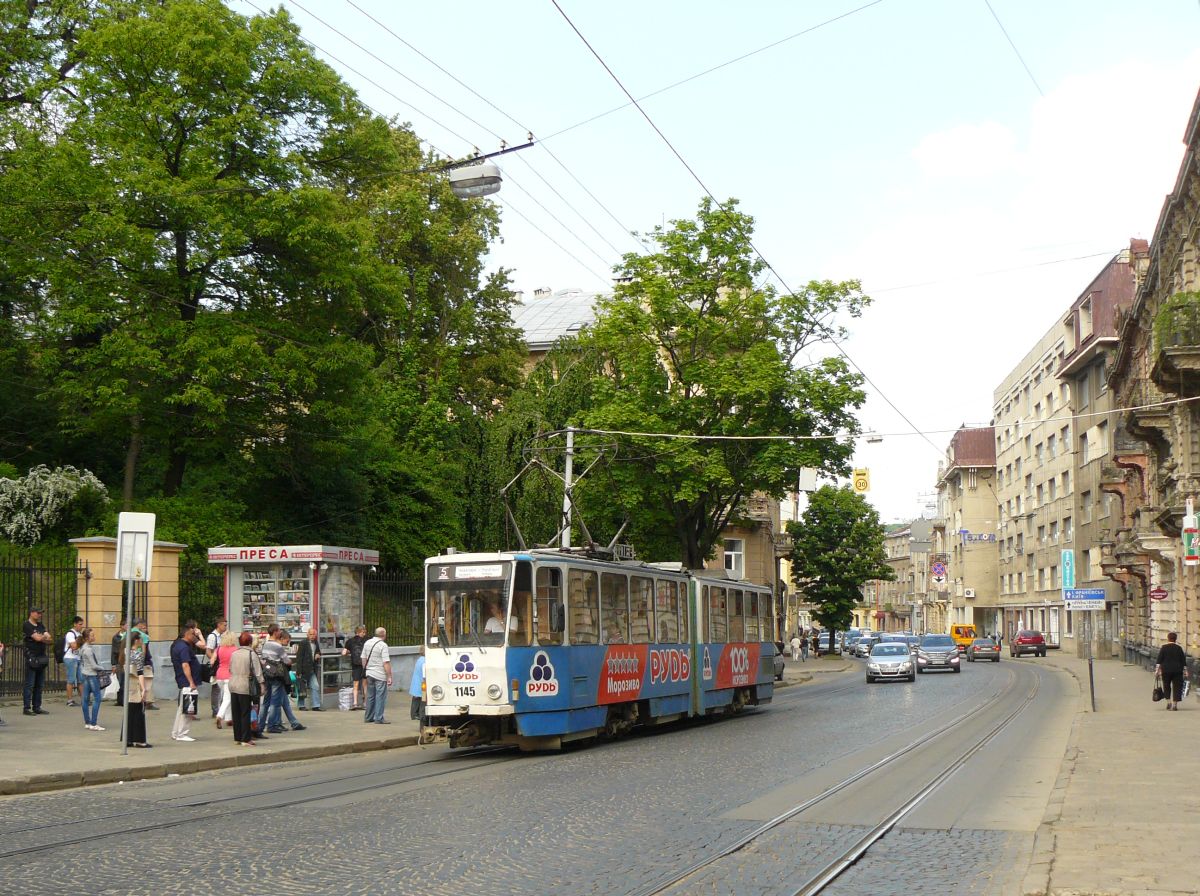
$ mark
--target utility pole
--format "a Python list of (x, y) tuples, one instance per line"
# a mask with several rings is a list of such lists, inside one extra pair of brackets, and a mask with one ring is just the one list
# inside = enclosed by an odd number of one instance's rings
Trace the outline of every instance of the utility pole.
[(571, 545), (572, 492), (574, 444), (575, 428), (569, 425), (566, 429), (566, 442), (564, 480), (564, 490), (561, 526), (560, 545), (561, 549), (569, 549)]

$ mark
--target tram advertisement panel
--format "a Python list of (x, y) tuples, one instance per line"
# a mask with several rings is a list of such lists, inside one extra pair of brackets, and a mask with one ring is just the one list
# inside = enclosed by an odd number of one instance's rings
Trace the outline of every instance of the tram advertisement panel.
[(640, 695), (645, 671), (647, 667), (649, 645), (608, 645), (600, 673), (597, 701), (601, 705), (636, 700)]
[(754, 684), (756, 680), (762, 643), (735, 643), (723, 645), (717, 668), (716, 688), (721, 689), (748, 686)]

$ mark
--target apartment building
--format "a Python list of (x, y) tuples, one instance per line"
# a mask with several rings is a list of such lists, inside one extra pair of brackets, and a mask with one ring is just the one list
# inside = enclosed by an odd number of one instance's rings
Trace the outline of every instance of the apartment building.
[(1072, 550), (1075, 513), (1073, 456), (1076, 434), (1072, 416), (1069, 385), (1057, 378), (1069, 348), (1061, 323), (1056, 323), (1033, 347), (994, 392), (993, 420), (996, 455), (996, 484), (999, 605), (1004, 636), (1009, 639), (1021, 627), (1042, 630), (1049, 645), (1060, 646), (1064, 628), (1062, 592), (1063, 550)]
[(999, 600), (999, 539), (997, 521), (996, 461), (998, 445), (995, 439), (995, 427), (959, 428), (950, 441), (945, 460), (939, 463), (937, 516), (932, 522), (932, 549), (927, 624), (930, 631), (948, 632), (951, 624), (974, 624), (981, 634), (1001, 631), (1003, 622)]
[(928, 628), (926, 609), (928, 599), (928, 576), (931, 559), (931, 520), (915, 519), (910, 524), (887, 527), (884, 538), (886, 561), (893, 571), (894, 579), (890, 581), (873, 580), (864, 586), (862, 607), (855, 613), (855, 624), (881, 631), (911, 630), (916, 631), (937, 630)]
[(1061, 522), (1064, 545), (1075, 548), (1075, 588), (1104, 591), (1106, 610), (1085, 616), (1065, 611), (1062, 635), (1064, 649), (1074, 649), (1078, 655), (1087, 655), (1087, 637), (1090, 624), (1093, 657), (1110, 657), (1120, 654), (1121, 604), (1125, 596), (1123, 585), (1106, 575), (1102, 567), (1102, 544), (1114, 526), (1114, 496), (1102, 490), (1102, 473), (1111, 459), (1116, 425), (1114, 392), (1108, 386), (1108, 374), (1117, 346), (1117, 320), (1133, 303), (1139, 268), (1144, 269), (1149, 257), (1148, 242), (1134, 238), (1129, 248), (1111, 259), (1075, 300), (1062, 322), (1067, 353), (1057, 376), (1068, 386), (1069, 405), (1074, 421), (1072, 484), (1074, 511)]

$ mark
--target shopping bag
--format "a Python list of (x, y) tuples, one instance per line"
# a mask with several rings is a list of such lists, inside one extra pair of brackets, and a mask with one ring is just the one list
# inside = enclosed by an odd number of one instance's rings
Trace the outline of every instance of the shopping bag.
[(1158, 702), (1164, 699), (1165, 695), (1161, 675), (1156, 674), (1154, 687), (1152, 691), (1152, 699), (1154, 702)]
[(340, 710), (344, 711), (348, 711), (352, 709), (354, 704), (354, 689), (351, 687), (345, 687), (338, 690), (338, 705)]
[(115, 675), (112, 674), (110, 682), (103, 690), (102, 695), (102, 699), (115, 701), (120, 691), (119, 681)]
[(181, 711), (184, 715), (195, 716), (198, 714), (198, 691), (194, 688), (183, 688), (180, 694)]

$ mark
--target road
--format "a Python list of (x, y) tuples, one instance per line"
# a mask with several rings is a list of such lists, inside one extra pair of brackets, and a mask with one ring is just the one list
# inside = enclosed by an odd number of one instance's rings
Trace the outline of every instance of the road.
[[(1065, 747), (1073, 705), (1065, 682), (1033, 660), (1008, 661), (965, 665), (962, 674), (928, 674), (910, 683), (864, 684), (860, 668), (817, 684), (780, 689), (772, 706), (742, 716), (543, 755), (418, 748), (0, 800), (0, 876), (12, 893), (61, 893), (64, 869), (86, 869), (88, 893), (230, 892), (454, 894), (791, 893), (816, 869), (924, 786), (1007, 717), (1013, 719), (825, 892), (886, 894), (922, 891), (996, 894), (1016, 892)], [(677, 873), (886, 757), (892, 762), (761, 835), (743, 849), (671, 885)], [(907, 754), (894, 755), (919, 737), (949, 724), (947, 731)]]

